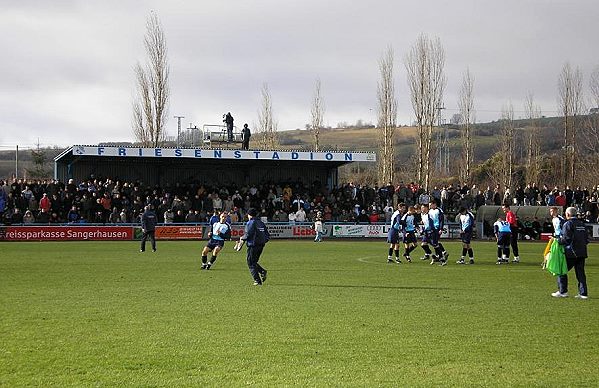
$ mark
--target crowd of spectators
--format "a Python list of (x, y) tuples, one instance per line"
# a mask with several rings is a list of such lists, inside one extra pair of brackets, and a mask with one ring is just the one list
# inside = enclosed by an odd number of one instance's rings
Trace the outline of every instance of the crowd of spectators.
[[(597, 222), (599, 190), (599, 185), (591, 189), (578, 187), (574, 189), (531, 185), (517, 188), (512, 195), (509, 189), (503, 190), (498, 186), (483, 189), (465, 184), (434, 187), (429, 193), (414, 183), (387, 184), (382, 187), (345, 183), (331, 189), (317, 182), (307, 185), (298, 182), (272, 183), (238, 186), (233, 184), (216, 187), (199, 184), (175, 184), (162, 187), (145, 185), (140, 182), (122, 182), (118, 180), (92, 177), (79, 183), (69, 180), (66, 184), (55, 180), (28, 180), (0, 181), (0, 216), (4, 224), (93, 223), (106, 224), (137, 223), (145, 205), (153, 205), (161, 223), (207, 223), (213, 213), (224, 210), (230, 213), (232, 222), (241, 222), (250, 207), (258, 209), (261, 216), (270, 222), (312, 222), (317, 212), (322, 212), (324, 221), (376, 223), (389, 221), (396, 204), (401, 202), (411, 205), (427, 203), (434, 198), (441, 204), (441, 208), (451, 217), (461, 207), (474, 210), (483, 205), (499, 205), (506, 203), (523, 206), (535, 205), (552, 206), (577, 206), (588, 222)], [(542, 224), (546, 220), (526, 220)]]

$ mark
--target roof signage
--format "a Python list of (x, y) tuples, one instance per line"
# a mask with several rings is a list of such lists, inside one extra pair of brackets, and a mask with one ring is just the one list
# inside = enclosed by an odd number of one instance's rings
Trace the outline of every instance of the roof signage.
[(90, 146), (74, 145), (72, 148), (73, 155), (79, 156), (124, 157), (180, 158), (213, 159), (265, 160), (304, 161), (359, 162), (376, 162), (376, 153), (362, 152), (321, 152), (299, 151), (282, 151), (248, 150), (210, 149), (148, 148), (101, 146)]

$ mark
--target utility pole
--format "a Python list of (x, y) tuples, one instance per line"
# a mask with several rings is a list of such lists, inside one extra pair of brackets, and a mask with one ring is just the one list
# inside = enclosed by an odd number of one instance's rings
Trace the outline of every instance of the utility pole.
[(179, 148), (180, 146), (180, 141), (181, 123), (181, 119), (185, 117), (183, 116), (174, 116), (178, 121), (178, 127), (177, 136), (176, 147)]

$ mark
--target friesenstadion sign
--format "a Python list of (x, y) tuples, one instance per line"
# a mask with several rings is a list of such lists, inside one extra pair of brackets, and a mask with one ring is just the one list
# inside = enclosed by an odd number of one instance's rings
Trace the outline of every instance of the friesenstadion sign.
[(167, 148), (148, 148), (74, 145), (72, 148), (72, 154), (79, 156), (84, 156), (129, 157), (175, 158), (218, 159), (265, 160), (305, 161), (342, 162), (376, 162), (376, 157), (375, 153), (363, 152), (320, 152), (298, 151), (277, 151), (255, 150), (231, 150), (209, 149)]

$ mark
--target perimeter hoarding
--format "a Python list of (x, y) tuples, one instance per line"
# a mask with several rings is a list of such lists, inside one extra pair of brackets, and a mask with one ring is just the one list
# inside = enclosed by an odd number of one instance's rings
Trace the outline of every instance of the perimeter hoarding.
[(128, 240), (133, 240), (133, 231), (131, 227), (107, 226), (9, 226), (0, 228), (0, 240), (9, 241), (70, 241), (101, 240), (105, 241)]

